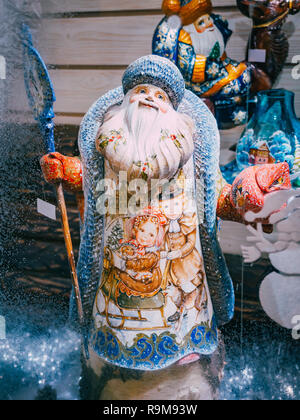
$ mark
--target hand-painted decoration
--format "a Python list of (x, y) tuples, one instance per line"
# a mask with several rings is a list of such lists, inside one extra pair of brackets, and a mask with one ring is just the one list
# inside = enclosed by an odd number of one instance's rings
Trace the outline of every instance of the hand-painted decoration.
[(155, 31), (153, 39), (153, 53), (170, 59), (176, 64), (184, 76), (186, 87), (200, 97), (213, 102), (215, 115), (220, 128), (224, 129), (243, 124), (247, 121), (249, 108), (248, 102), (252, 94), (262, 90), (271, 89), (282, 69), (288, 55), (288, 41), (281, 28), (289, 13), (296, 13), (299, 9), (299, 0), (282, 2), (276, 0), (265, 2), (242, 0), (237, 1), (241, 12), (254, 19), (254, 26), (250, 42), (250, 49), (259, 53), (264, 56), (263, 62), (256, 63), (253, 58), (247, 56), (245, 61), (238, 62), (229, 58), (226, 53), (226, 46), (232, 34), (227, 21), (219, 15), (213, 13), (212, 0), (163, 0), (162, 9), (166, 16), (159, 24)]
[[(214, 353), (218, 344), (217, 326), (227, 323), (233, 317), (234, 299), (232, 282), (217, 237), (216, 217), (243, 222), (246, 210), (255, 208), (250, 204), (252, 194), (267, 195), (266, 182), (257, 183), (256, 177), (252, 177), (246, 187), (250, 194), (242, 210), (232, 196), (234, 192), (222, 177), (219, 168), (219, 132), (212, 114), (198, 97), (186, 89), (181, 73), (171, 61), (156, 55), (141, 58), (129, 66), (123, 77), (123, 86), (109, 92), (98, 100), (90, 109), (82, 122), (79, 139), (81, 165), (74, 165), (74, 159), (52, 154), (45, 156), (41, 161), (46, 181), (55, 182), (55, 173), (49, 169), (62, 165), (64, 186), (80, 188), (82, 177), (85, 203), (78, 268), (85, 318), (92, 321), (89, 336), (90, 353), (118, 366), (139, 370), (158, 370), (183, 360), (195, 360), (196, 355)], [(287, 166), (284, 173), (287, 181), (280, 188), (290, 188)], [(268, 186), (271, 190), (273, 181), (270, 177)], [(254, 210), (262, 210), (258, 203)]]
[(234, 181), (231, 192), (231, 200), (233, 205), (237, 208), (240, 213), (244, 216), (246, 212), (250, 210), (256, 213), (265, 207), (265, 198), (269, 193), (273, 193), (280, 190), (287, 190), (291, 189), (291, 182), (289, 172), (289, 165), (285, 162), (280, 164), (264, 165), (257, 165), (244, 170)]
[[(169, 58), (178, 66), (184, 77), (187, 89), (189, 89), (201, 98), (208, 98), (213, 102), (216, 117), (220, 128), (227, 128), (245, 123), (247, 118), (246, 103), (250, 86), (250, 73), (245, 63), (239, 63), (226, 56), (226, 45), (232, 34), (228, 22), (219, 15), (213, 13), (213, 8), (211, 0), (163, 0), (162, 10), (167, 15), (160, 23), (155, 32), (153, 40), (153, 53)], [(179, 17), (176, 22), (175, 16)]]
[[(287, 162), (292, 174), (300, 172), (300, 123), (296, 116), (294, 108), (294, 93), (281, 89), (258, 93), (258, 99), (257, 108), (255, 113), (248, 124), (238, 143), (236, 159), (222, 168), (222, 172), (227, 181), (230, 183), (237, 177), (239, 173), (249, 166), (271, 164), (283, 162)], [(295, 185), (300, 182), (295, 179)]]
[[(300, 313), (300, 302), (299, 298), (300, 290), (300, 266), (299, 262), (300, 256), (300, 189), (297, 190), (277, 192), (268, 196), (263, 211), (255, 214), (247, 214), (246, 217), (250, 222), (255, 217), (270, 218), (270, 222), (274, 225), (274, 236), (267, 238), (264, 234), (260, 223), (256, 230), (251, 226), (247, 226), (251, 234), (246, 240), (254, 245), (243, 246), (243, 255), (246, 263), (253, 263), (259, 259), (263, 253), (267, 253), (274, 269), (274, 271), (267, 275), (260, 287), (260, 301), (263, 308), (270, 318), (277, 323), (285, 328), (292, 329), (295, 325), (294, 320)], [(280, 212), (277, 211), (281, 208)]]

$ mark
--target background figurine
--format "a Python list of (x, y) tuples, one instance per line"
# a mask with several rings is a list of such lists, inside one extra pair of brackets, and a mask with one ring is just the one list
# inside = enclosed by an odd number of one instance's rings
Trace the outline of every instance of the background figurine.
[(258, 62), (253, 61), (250, 65), (252, 73), (252, 92), (257, 92), (271, 89), (281, 72), (288, 57), (289, 49), (289, 44), (287, 36), (283, 30), (283, 26), (286, 21), (289, 14), (295, 14), (299, 12), (300, 8), (300, 0), (289, 0), (285, 1), (275, 0), (262, 1), (256, 0), (237, 0), (237, 5), (242, 13), (253, 20), (253, 28), (249, 38), (249, 42), (247, 50), (247, 61), (248, 59), (248, 50), (261, 50), (265, 55), (265, 60)]
[[(295, 14), (299, 11), (299, 1), (281, 1), (275, 0), (267, 1), (237, 0), (238, 6), (242, 13), (253, 19), (254, 25), (247, 51), (246, 61), (239, 63), (226, 56), (226, 45), (232, 34), (228, 22), (218, 15), (214, 14), (211, 0), (163, 0), (162, 10), (167, 15), (159, 24), (155, 31), (153, 41), (153, 53), (169, 58), (176, 64), (183, 74), (187, 88), (194, 92), (199, 97), (210, 100), (213, 104), (216, 118), (221, 129), (225, 129), (246, 123), (248, 116), (248, 111), (252, 112), (252, 106), (249, 110), (248, 102), (251, 95), (263, 90), (271, 89), (283, 67), (288, 55), (288, 39), (281, 29), (289, 13)], [(254, 63), (248, 63), (248, 49), (262, 50), (266, 55), (264, 62)], [(177, 20), (171, 16), (178, 16)]]
[[(244, 214), (249, 209), (262, 210), (265, 194), (290, 187), (288, 164), (275, 165), (274, 174), (259, 184), (256, 177), (244, 176), (247, 193), (243, 206), (237, 205), (234, 198), (235, 190), (222, 179), (219, 169), (219, 135), (215, 119), (200, 99), (186, 89), (182, 75), (172, 61), (156, 56), (147, 56), (139, 59), (128, 67), (123, 77), (123, 86), (107, 93), (94, 104), (82, 122), (79, 139), (82, 168), (74, 167), (72, 158), (50, 153), (41, 159), (41, 163), (45, 179), (52, 183), (64, 181), (65, 188), (77, 191), (83, 188), (85, 204), (78, 269), (85, 319), (87, 320), (89, 357), (84, 357), (84, 372), (82, 386), (88, 384), (83, 398), (124, 399), (157, 399), (157, 395), (163, 399), (209, 399), (215, 397), (215, 385), (220, 380), (223, 364), (222, 346), (218, 347), (218, 327), (231, 320), (234, 310), (234, 298), (232, 282), (217, 238), (216, 217), (244, 222)], [(208, 370), (202, 355), (211, 356), (211, 366)], [(72, 168), (72, 175), (67, 179), (69, 161)], [(277, 177), (284, 178), (284, 183), (277, 182)], [(165, 195), (169, 191), (169, 200)]]
[[(246, 102), (250, 86), (250, 75), (246, 63), (239, 63), (226, 56), (226, 45), (232, 34), (228, 22), (219, 15), (212, 13), (213, 9), (211, 0), (163, 0), (162, 10), (167, 15), (160, 23), (155, 32), (153, 40), (153, 53), (169, 58), (176, 64), (183, 74), (187, 88), (202, 98), (209, 98), (214, 105), (215, 114), (220, 128), (227, 128), (245, 123), (247, 118), (246, 109)], [(168, 19), (173, 15), (179, 15), (178, 23)]]

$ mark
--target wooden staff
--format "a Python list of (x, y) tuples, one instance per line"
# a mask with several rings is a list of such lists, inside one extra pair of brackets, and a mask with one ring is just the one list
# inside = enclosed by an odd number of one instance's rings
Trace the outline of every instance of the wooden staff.
[(64, 235), (65, 242), (71, 274), (72, 282), (74, 289), (77, 306), (80, 325), (83, 326), (84, 324), (84, 317), (81, 296), (78, 279), (72, 242), (69, 224), (66, 205), (64, 195), (62, 183), (56, 185), (57, 202), (61, 215), (62, 226)]
[[(33, 111), (34, 117), (38, 123), (44, 140), (46, 152), (51, 153), (55, 152), (54, 131), (54, 125), (53, 120), (55, 116), (53, 109), (53, 105), (56, 99), (53, 87), (48, 70), (43, 60), (38, 51), (34, 48), (32, 38), (29, 27), (24, 24), (21, 30), (21, 37), (23, 45), (24, 75), (25, 85), (29, 103)], [(83, 309), (74, 255), (66, 207), (62, 183), (60, 183), (56, 186), (57, 202), (61, 213), (62, 225), (71, 273), (72, 283), (74, 288), (80, 325), (84, 330), (84, 318)]]

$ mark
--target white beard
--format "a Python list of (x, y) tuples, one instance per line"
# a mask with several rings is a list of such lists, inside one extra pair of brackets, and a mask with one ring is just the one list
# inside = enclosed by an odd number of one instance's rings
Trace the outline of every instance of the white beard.
[(206, 56), (204, 57), (209, 57), (210, 53), (217, 42), (219, 42), (221, 53), (221, 57), (225, 51), (225, 45), (223, 36), (220, 30), (214, 25), (214, 32), (208, 29), (202, 33), (198, 33), (193, 23), (192, 25), (184, 26), (184, 30), (190, 34), (192, 41), (193, 46), (196, 54)]
[[(110, 109), (106, 115), (103, 123), (98, 134), (97, 139), (101, 136), (109, 137), (112, 130), (122, 130), (122, 137), (117, 144), (112, 142), (108, 144), (105, 148), (100, 148), (97, 140), (97, 148), (108, 161), (113, 171), (117, 174), (121, 171), (127, 172), (129, 181), (141, 177), (143, 168), (146, 162), (150, 163), (147, 172), (148, 181), (155, 179), (161, 180), (173, 178), (180, 168), (184, 166), (192, 156), (194, 149), (193, 135), (194, 131), (194, 124), (190, 117), (186, 115), (178, 113), (170, 106), (166, 114), (157, 109), (140, 106), (139, 102), (130, 103), (131, 90), (125, 97), (123, 103)], [(185, 136), (180, 138), (181, 148), (179, 149), (171, 138), (161, 139), (163, 129), (170, 135)]]

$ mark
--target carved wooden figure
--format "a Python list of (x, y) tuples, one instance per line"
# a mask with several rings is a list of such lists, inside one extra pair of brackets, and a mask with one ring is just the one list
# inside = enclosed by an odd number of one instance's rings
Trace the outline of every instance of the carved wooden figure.
[[(243, 14), (253, 19), (254, 26), (252, 30), (245, 60), (240, 62), (230, 59), (226, 53), (226, 46), (232, 34), (227, 21), (219, 15), (213, 13), (212, 0), (163, 0), (162, 9), (166, 16), (159, 24), (155, 31), (153, 39), (153, 53), (170, 59), (176, 64), (184, 76), (186, 87), (198, 96), (212, 103), (214, 112), (220, 128), (224, 129), (243, 124), (247, 121), (248, 113), (248, 101), (252, 92), (254, 93), (271, 88), (282, 70), (288, 55), (289, 44), (286, 35), (282, 29), (289, 13), (294, 14), (299, 11), (299, 0), (237, 0), (238, 7)], [(248, 49), (262, 50), (266, 57), (265, 62), (248, 62)]]
[(251, 88), (253, 92), (271, 89), (282, 70), (287, 59), (289, 51), (289, 44), (287, 36), (283, 30), (283, 26), (287, 19), (289, 14), (295, 14), (299, 12), (300, 8), (300, 0), (270, 0), (266, 1), (254, 0), (237, 0), (237, 5), (242, 13), (252, 19), (253, 23), (253, 28), (249, 40), (247, 51), (257, 49), (265, 51), (266, 57), (265, 62), (254, 62), (250, 64), (252, 71), (252, 84)]
[[(214, 106), (214, 111), (220, 128), (229, 128), (235, 125), (240, 125), (246, 121), (246, 102), (250, 86), (250, 73), (245, 62), (240, 63), (229, 58), (226, 53), (226, 46), (232, 34), (227, 21), (221, 16), (213, 13), (212, 0), (164, 0), (162, 8), (166, 16), (156, 28), (153, 39), (153, 53), (171, 59), (178, 67), (184, 76), (186, 87), (200, 97), (210, 100)], [(177, 21), (174, 16), (178, 16)]]
[[(123, 86), (107, 93), (94, 104), (82, 121), (79, 139), (81, 161), (57, 154), (46, 155), (41, 161), (44, 176), (50, 183), (63, 182), (65, 187), (77, 192), (82, 188), (84, 192), (84, 207), (78, 273), (85, 317), (87, 321), (89, 357), (84, 357), (83, 398), (122, 399), (216, 399), (216, 387), (221, 377), (224, 356), (217, 327), (231, 321), (234, 309), (234, 297), (231, 279), (217, 238), (216, 217), (243, 222), (246, 209), (262, 210), (264, 194), (280, 189), (290, 189), (288, 166), (274, 166), (274, 176), (264, 178), (260, 184), (254, 175), (246, 184), (248, 193), (242, 204), (235, 200), (235, 190), (222, 179), (219, 167), (219, 134), (214, 117), (199, 98), (186, 89), (182, 75), (171, 61), (156, 55), (141, 58), (129, 66), (123, 77)], [(277, 176), (284, 179), (284, 183), (275, 181)]]

